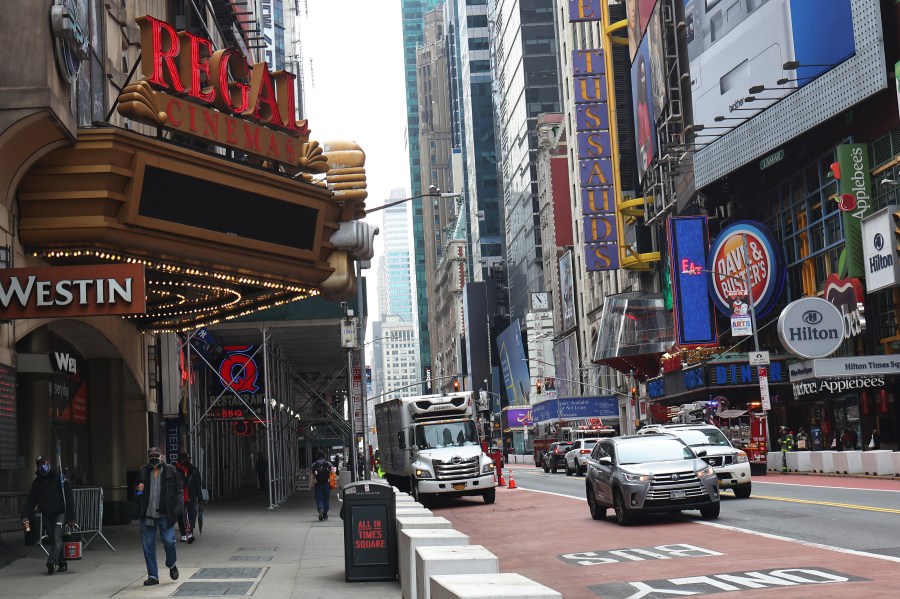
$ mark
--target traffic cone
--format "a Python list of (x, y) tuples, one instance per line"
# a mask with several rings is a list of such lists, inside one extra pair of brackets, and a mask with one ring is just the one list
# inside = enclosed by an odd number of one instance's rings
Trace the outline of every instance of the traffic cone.
[(515, 482), (513, 476), (512, 470), (510, 470), (509, 477), (509, 482), (508, 489), (516, 489), (517, 487)]
[(497, 471), (497, 475), (499, 478), (498, 482), (498, 486), (506, 486), (506, 483), (502, 475), (502, 470), (498, 470), (500, 471)]

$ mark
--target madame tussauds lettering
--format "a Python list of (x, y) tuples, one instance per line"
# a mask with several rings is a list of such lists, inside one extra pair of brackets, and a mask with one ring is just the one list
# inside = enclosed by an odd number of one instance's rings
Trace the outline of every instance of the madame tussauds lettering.
[(129, 277), (120, 282), (115, 279), (82, 279), (51, 281), (38, 281), (36, 276), (28, 276), (24, 288), (18, 277), (10, 278), (8, 288), (0, 284), (0, 304), (7, 309), (14, 297), (22, 307), (26, 307), (33, 303), (36, 307), (57, 306), (68, 306), (74, 303), (78, 305), (132, 303), (133, 294), (132, 290), (133, 280)]
[(296, 120), (295, 75), (285, 71), (269, 72), (267, 63), (261, 62), (249, 67), (245, 57), (234, 48), (214, 51), (211, 40), (186, 32), (177, 32), (170, 24), (149, 16), (136, 18), (141, 30), (142, 42), (142, 66), (147, 82), (160, 89), (191, 98), (197, 102), (210, 105), (223, 112), (254, 120), (260, 123), (298, 135), (307, 132), (304, 120), (300, 129)]

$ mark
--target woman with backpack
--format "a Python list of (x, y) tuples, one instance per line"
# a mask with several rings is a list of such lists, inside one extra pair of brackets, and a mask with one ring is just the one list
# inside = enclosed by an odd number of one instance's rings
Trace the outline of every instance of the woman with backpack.
[(314, 491), (318, 514), (319, 521), (328, 520), (328, 514), (331, 489), (329, 480), (332, 470), (332, 465), (325, 458), (324, 452), (320, 451), (317, 454), (317, 458), (313, 464), (311, 469), (315, 480)]

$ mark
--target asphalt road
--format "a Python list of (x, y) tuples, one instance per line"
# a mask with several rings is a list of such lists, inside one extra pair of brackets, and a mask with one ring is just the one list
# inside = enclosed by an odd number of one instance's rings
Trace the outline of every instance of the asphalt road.
[(618, 526), (609, 514), (605, 522), (592, 521), (584, 498), (584, 477), (567, 477), (564, 473), (546, 474), (540, 469), (519, 465), (512, 470), (518, 489), (499, 488), (495, 505), (486, 505), (475, 497), (434, 503), (434, 514), (451, 519), (454, 528), (470, 536), (470, 544), (481, 544), (499, 557), (501, 572), (518, 572), (558, 591), (566, 598), (661, 598), (727, 593), (743, 597), (842, 598), (895, 596), (900, 584), (900, 481), (777, 474), (754, 478), (753, 496), (741, 500), (724, 491), (721, 515), (716, 521), (702, 521), (698, 512), (652, 516), (629, 527)]
[[(762, 533), (785, 536), (807, 542), (900, 557), (900, 481), (796, 475), (770, 474), (753, 478), (753, 493), (749, 499), (736, 499), (730, 491), (723, 492), (721, 514), (714, 524)], [(514, 475), (517, 485), (524, 488), (585, 499), (584, 476), (568, 476), (562, 471), (552, 475), (538, 468), (517, 468)], [(663, 519), (667, 516), (654, 516)]]

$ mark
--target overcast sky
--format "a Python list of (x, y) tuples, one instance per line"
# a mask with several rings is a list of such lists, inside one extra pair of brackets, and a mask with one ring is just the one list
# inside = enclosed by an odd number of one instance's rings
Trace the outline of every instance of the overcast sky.
[[(306, 114), (311, 130), (311, 138), (319, 141), (348, 140), (357, 142), (365, 151), (368, 192), (367, 207), (371, 208), (386, 203), (392, 188), (401, 187), (409, 194), (409, 167), (406, 140), (406, 109), (400, 0), (306, 0), (308, 16), (301, 31), (304, 65)], [(369, 271), (364, 271), (369, 289), (368, 298), (370, 315), (377, 315), (375, 267), (382, 252), (379, 234), (376, 238), (376, 256)], [(382, 215), (377, 213), (367, 220), (380, 228)]]

